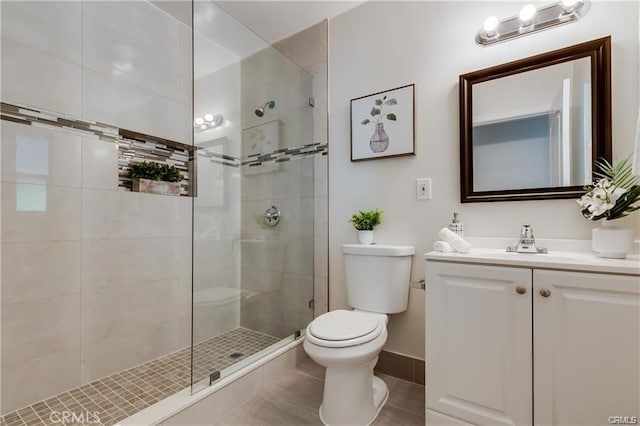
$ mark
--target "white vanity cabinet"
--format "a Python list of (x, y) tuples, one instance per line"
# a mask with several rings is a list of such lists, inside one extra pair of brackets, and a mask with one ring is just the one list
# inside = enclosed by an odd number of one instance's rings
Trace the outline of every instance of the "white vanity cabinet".
[(607, 425), (611, 416), (640, 417), (640, 263), (636, 260), (627, 261), (629, 268), (605, 268), (564, 265), (566, 270), (545, 263), (544, 258), (515, 254), (505, 261), (493, 259), (488, 252), (485, 259), (457, 254), (430, 253), (426, 255), (426, 389), (427, 425)]
[[(613, 416), (635, 416), (640, 419), (640, 305), (639, 300), (640, 278), (635, 276), (543, 270), (533, 270), (534, 300), (533, 356), (534, 368), (534, 423), (540, 425), (570, 425), (609, 424), (608, 417)], [(548, 297), (542, 297), (546, 289), (549, 293)]]

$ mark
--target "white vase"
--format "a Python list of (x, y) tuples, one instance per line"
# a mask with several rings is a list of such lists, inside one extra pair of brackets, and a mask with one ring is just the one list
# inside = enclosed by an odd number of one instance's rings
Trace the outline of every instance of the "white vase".
[(623, 259), (633, 249), (633, 234), (632, 229), (628, 228), (619, 227), (607, 220), (601, 220), (601, 227), (592, 229), (592, 248), (600, 257), (607, 258), (612, 258)]
[(369, 231), (365, 230), (359, 230), (358, 233), (358, 238), (360, 243), (362, 244), (369, 245), (373, 243), (374, 235), (374, 231), (372, 230)]

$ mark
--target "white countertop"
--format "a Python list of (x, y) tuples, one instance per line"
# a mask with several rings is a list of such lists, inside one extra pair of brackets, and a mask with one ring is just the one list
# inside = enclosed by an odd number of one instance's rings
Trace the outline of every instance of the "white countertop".
[(599, 257), (594, 252), (560, 251), (549, 249), (549, 254), (535, 254), (506, 252), (505, 248), (477, 248), (473, 247), (468, 254), (455, 253), (429, 252), (423, 256), (428, 260), (473, 263), (480, 264), (531, 267), (542, 269), (569, 270), (574, 271), (624, 274), (640, 276), (640, 257), (636, 254), (628, 255), (626, 259), (607, 259)]

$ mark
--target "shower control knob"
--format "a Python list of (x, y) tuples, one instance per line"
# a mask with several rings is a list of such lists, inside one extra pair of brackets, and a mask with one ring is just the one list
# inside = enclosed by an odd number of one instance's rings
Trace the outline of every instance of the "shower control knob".
[(281, 218), (281, 213), (279, 209), (275, 206), (273, 205), (265, 211), (264, 215), (264, 219), (267, 225), (273, 227), (275, 227), (279, 222)]
[(516, 288), (516, 292), (521, 295), (526, 293), (527, 290), (526, 287), (521, 286), (517, 286)]

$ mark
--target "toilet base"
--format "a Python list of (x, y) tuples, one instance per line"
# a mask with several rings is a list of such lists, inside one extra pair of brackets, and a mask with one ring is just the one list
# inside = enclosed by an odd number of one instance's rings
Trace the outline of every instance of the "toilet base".
[(373, 361), (357, 369), (335, 369), (327, 368), (326, 372), (323, 402), (319, 410), (319, 416), (323, 424), (330, 426), (337, 426), (370, 425), (377, 417), (388, 398), (389, 392), (385, 382), (381, 379), (373, 375), (373, 368), (377, 361), (377, 356)]

